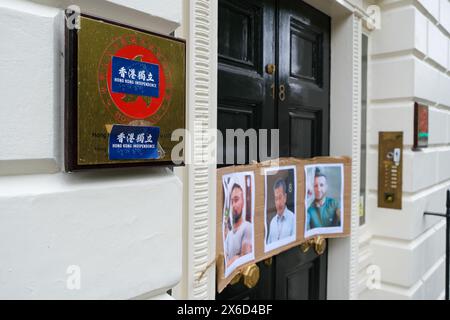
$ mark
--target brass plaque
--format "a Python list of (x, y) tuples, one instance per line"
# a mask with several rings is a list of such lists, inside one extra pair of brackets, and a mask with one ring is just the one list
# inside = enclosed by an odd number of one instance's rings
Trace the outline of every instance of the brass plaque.
[(67, 171), (105, 167), (115, 167), (153, 165), (175, 165), (171, 159), (172, 149), (183, 141), (171, 141), (172, 131), (185, 128), (186, 64), (186, 56), (185, 41), (175, 38), (156, 34), (83, 15), (80, 18), (80, 29), (66, 30), (66, 38), (65, 135), (65, 162)]
[(403, 132), (379, 132), (379, 152), (378, 175), (378, 207), (394, 209), (402, 209), (402, 179), (403, 157)]

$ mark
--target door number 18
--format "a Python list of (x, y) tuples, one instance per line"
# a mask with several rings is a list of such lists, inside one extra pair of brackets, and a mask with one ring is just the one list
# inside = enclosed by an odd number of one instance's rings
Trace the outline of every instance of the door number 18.
[[(280, 85), (279, 88), (278, 92), (278, 96), (280, 101), (285, 101), (286, 97), (286, 89), (285, 85)], [(274, 100), (275, 98), (275, 86), (273, 83), (271, 86), (271, 95)]]

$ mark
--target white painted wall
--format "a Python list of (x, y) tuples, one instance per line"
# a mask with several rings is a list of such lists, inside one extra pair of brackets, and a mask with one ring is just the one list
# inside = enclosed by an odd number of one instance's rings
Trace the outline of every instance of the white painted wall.
[(58, 55), (59, 51), (58, 36), (56, 24), (61, 20), (59, 10), (16, 1), (7, 1), (0, 3), (0, 37), (5, 40), (0, 42), (0, 72), (3, 78), (0, 92), (2, 99), (0, 103), (0, 125), (1, 129), (0, 140), (0, 174), (11, 174), (18, 170), (30, 172), (36, 171), (54, 172), (58, 171), (58, 143), (57, 139), (58, 125), (57, 119), (60, 107), (58, 97), (59, 90)]
[[(360, 295), (360, 299), (433, 299), (442, 298), (444, 291), (445, 222), (435, 217), (424, 217), (424, 211), (445, 212), (445, 190), (450, 187), (450, 49), (450, 2), (446, 0), (420, 0), (416, 2), (386, 0), (378, 2), (382, 8), (382, 29), (372, 33), (371, 39), (369, 92), (368, 133), (368, 175), (367, 180), (369, 192), (367, 207), (367, 231), (360, 243), (367, 245), (361, 254)], [(403, 210), (393, 210), (377, 208), (377, 191), (378, 131), (404, 131), (404, 153)], [(412, 151), (413, 139), (414, 100), (430, 106), (430, 129), (429, 148), (419, 152)], [(371, 291), (365, 286), (366, 268), (369, 264), (379, 266), (381, 273), (381, 289)]]
[[(163, 294), (181, 279), (181, 219), (182, 183), (169, 169), (116, 169), (67, 174), (62, 172), (63, 131), (61, 122), (63, 106), (61, 70), (62, 44), (62, 12), (59, 6), (37, 4), (29, 1), (1, 0), (0, 6), (0, 71), (2, 76), (0, 114), (0, 299), (110, 299), (149, 298)], [(143, 1), (131, 1), (127, 10), (127, 2), (123, 0), (119, 11), (105, 1), (92, 1), (100, 8), (104, 8), (103, 15), (126, 17), (134, 24), (145, 16), (152, 30), (164, 30), (168, 34), (178, 25), (177, 12), (181, 12), (181, 0), (168, 1), (167, 10), (174, 7), (174, 12), (164, 14), (164, 21), (152, 18), (162, 13), (153, 4), (146, 6)], [(81, 267), (81, 290), (68, 290), (66, 283), (69, 276), (66, 272), (71, 264)]]
[[(163, 293), (176, 284), (181, 275), (181, 243), (180, 239), (181, 227), (180, 220), (181, 182), (165, 169), (152, 170), (144, 169), (68, 174), (62, 173), (0, 177), (0, 299), (126, 299), (150, 293), (157, 294)], [(68, 290), (66, 283), (68, 279), (67, 268), (72, 265), (80, 266), (81, 273), (81, 290)]]
[(121, 23), (148, 30), (167, 34), (175, 30), (181, 24), (182, 10), (182, 0), (164, 0), (164, 2), (153, 0), (29, 0), (38, 3), (63, 9), (74, 4), (80, 6), (81, 12)]

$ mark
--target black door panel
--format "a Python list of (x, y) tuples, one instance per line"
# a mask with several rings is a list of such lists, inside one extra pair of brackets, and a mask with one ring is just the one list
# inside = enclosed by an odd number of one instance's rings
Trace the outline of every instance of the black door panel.
[[(246, 130), (252, 128), (256, 130), (263, 128), (272, 128), (275, 111), (275, 102), (269, 95), (274, 78), (265, 72), (265, 65), (275, 62), (274, 49), (274, 0), (251, 0), (247, 1), (233, 0), (220, 0), (219, 5), (218, 85), (218, 128), (222, 133), (225, 143), (226, 135), (225, 129), (241, 129)], [(227, 153), (236, 151), (236, 147), (232, 148), (223, 143), (222, 150), (218, 152), (218, 162), (225, 165)], [(249, 159), (247, 152), (245, 163), (255, 159)], [(250, 147), (247, 141), (246, 151)]]
[[(329, 154), (329, 91), (330, 29), (330, 18), (301, 1), (279, 0), (278, 39), (279, 87), (284, 89), (285, 99), (279, 99), (278, 114), (280, 133), (280, 148), (282, 156), (300, 156), (304, 154), (310, 157)], [(310, 140), (310, 144), (299, 148), (291, 145), (300, 146), (301, 142), (295, 139)], [(308, 128), (299, 129), (299, 125), (302, 121)], [(303, 114), (303, 116), (292, 118), (297, 114)], [(304, 115), (309, 112), (309, 116), (305, 118)]]
[[(297, 107), (289, 110), (289, 156), (300, 158), (309, 158), (321, 153), (321, 147), (322, 141), (321, 137), (323, 128), (322, 127), (322, 110), (316, 110)], [(308, 139), (304, 139), (304, 137), (311, 137)]]
[(327, 254), (318, 257), (312, 248), (307, 253), (303, 253), (300, 248), (294, 248), (280, 254), (276, 258), (275, 299), (290, 300), (322, 300), (326, 299), (326, 276)]
[(236, 1), (230, 0), (219, 2), (219, 37), (220, 41), (218, 45), (219, 62), (251, 70), (257, 70), (261, 71), (260, 62), (262, 58), (261, 42), (262, 38), (262, 15), (263, 7), (256, 1)]

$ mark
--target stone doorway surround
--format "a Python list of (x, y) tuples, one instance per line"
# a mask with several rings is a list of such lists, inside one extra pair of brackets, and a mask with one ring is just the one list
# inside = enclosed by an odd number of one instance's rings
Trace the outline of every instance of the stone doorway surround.
[[(329, 241), (328, 292), (328, 299), (357, 299), (358, 239), (358, 218), (360, 157), (361, 49), (362, 22), (368, 18), (362, 7), (362, 0), (304, 0), (309, 4), (324, 12), (332, 18), (331, 42), (331, 92), (330, 154), (335, 156), (346, 155), (352, 157), (352, 206), (351, 237), (346, 239), (334, 239)], [(176, 299), (215, 299), (215, 270), (216, 180), (216, 169), (214, 165), (188, 165), (184, 168), (175, 170), (184, 184), (183, 241), (183, 273), (181, 281), (172, 293)], [(217, 1), (209, 0), (191, 0), (183, 2), (183, 23), (177, 34), (187, 39), (188, 49), (188, 80), (188, 122), (187, 127), (194, 135), (192, 146), (187, 151), (187, 155), (195, 159), (205, 158), (209, 154), (215, 154), (215, 150), (208, 149), (205, 143), (209, 138), (207, 130), (217, 128), (217, 27), (218, 8)]]

